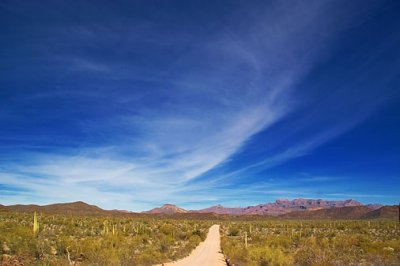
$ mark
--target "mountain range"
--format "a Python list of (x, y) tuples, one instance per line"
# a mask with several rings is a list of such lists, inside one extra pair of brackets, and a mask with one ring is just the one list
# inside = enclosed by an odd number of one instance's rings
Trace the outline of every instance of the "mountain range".
[(106, 214), (114, 212), (112, 211), (104, 210), (99, 207), (94, 205), (90, 205), (86, 203), (81, 201), (69, 203), (60, 203), (41, 206), (32, 204), (26, 205), (19, 204), (15, 205), (5, 206), (0, 204), (0, 211), (28, 212), (32, 212), (34, 211), (39, 212), (59, 214), (64, 214), (87, 215), (99, 215)]
[(218, 205), (203, 209), (197, 210), (185, 210), (174, 205), (170, 204), (166, 204), (159, 208), (152, 209), (143, 213), (150, 213), (154, 214), (161, 213), (213, 213), (218, 214), (241, 215), (259, 215), (278, 216), (293, 212), (310, 211), (324, 209), (347, 207), (365, 206), (369, 210), (373, 210), (381, 208), (384, 205), (374, 204), (365, 205), (352, 199), (340, 201), (331, 201), (319, 199), (297, 199), (291, 200), (283, 199), (279, 199), (274, 202), (261, 204), (254, 206), (240, 207), (230, 208)]
[(230, 208), (218, 205), (203, 209), (197, 210), (186, 210), (171, 204), (166, 204), (158, 208), (138, 213), (120, 210), (104, 210), (94, 205), (90, 205), (81, 201), (69, 203), (61, 203), (41, 206), (37, 205), (15, 205), (5, 206), (0, 204), (0, 211), (27, 212), (31, 212), (35, 211), (40, 212), (73, 215), (106, 215), (147, 216), (147, 215), (183, 217), (200, 219), (210, 217), (215, 218), (222, 217), (229, 220), (229, 216), (242, 217), (253, 217), (257, 218), (268, 217), (276, 217), (288, 219), (371, 219), (382, 218), (397, 219), (399, 215), (399, 210), (398, 206), (385, 206), (378, 204), (371, 204), (365, 205), (357, 201), (353, 200), (332, 201), (319, 199), (296, 199), (292, 200), (280, 199), (274, 202), (261, 204), (254, 206)]

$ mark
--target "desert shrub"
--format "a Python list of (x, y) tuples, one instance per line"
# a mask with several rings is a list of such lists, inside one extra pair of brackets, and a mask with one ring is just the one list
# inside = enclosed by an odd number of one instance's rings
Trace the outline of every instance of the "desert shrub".
[(256, 246), (258, 247), (251, 248), (249, 251), (249, 258), (250, 260), (258, 263), (258, 265), (275, 265), (279, 266), (292, 265), (293, 263), (293, 259), (291, 255), (284, 252), (283, 248), (278, 247), (262, 246)]
[(145, 219), (118, 217), (75, 216), (61, 215), (52, 215), (38, 214), (40, 230), (37, 235), (33, 235), (33, 217), (31, 213), (0, 213), (0, 247), (5, 246), (0, 251), (1, 265), (17, 260), (26, 265), (69, 265), (68, 254), (72, 262), (79, 262), (79, 265), (152, 265), (187, 256), (205, 237), (211, 223), (207, 221), (193, 221), (160, 219), (156, 221), (150, 217)]
[[(400, 232), (398, 224), (394, 221), (387, 220), (365, 221), (301, 221), (268, 220), (262, 221), (223, 222), (223, 237), (221, 243), (224, 254), (234, 265), (360, 265), (400, 265), (400, 240), (398, 236)], [(243, 238), (245, 231), (248, 236), (248, 245), (246, 249)]]
[(235, 227), (233, 227), (229, 229), (229, 234), (227, 235), (232, 236), (238, 236), (240, 232), (239, 228)]

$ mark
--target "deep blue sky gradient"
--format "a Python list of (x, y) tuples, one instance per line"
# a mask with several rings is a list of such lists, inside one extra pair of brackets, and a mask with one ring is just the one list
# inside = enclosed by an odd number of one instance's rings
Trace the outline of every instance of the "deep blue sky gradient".
[(5, 1), (0, 3), (0, 162), (0, 204), (31, 203), (43, 204), (81, 200), (107, 208), (143, 210), (169, 202), (188, 208), (199, 208), (221, 203), (228, 206), (243, 206), (287, 198), (355, 199), (367, 203), (397, 204), (399, 200), (400, 176), (400, 20), (400, 3), (395, 1), (140, 1)]

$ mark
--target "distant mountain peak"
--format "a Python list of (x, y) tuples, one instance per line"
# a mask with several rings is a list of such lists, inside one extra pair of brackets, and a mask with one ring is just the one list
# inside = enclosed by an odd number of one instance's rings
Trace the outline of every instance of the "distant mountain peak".
[(209, 208), (226, 208), (222, 205), (220, 204), (216, 204), (218, 205), (215, 205)]
[(167, 203), (167, 204), (162, 205), (161, 208), (171, 208), (178, 207), (176, 205)]
[(24, 212), (32, 212), (34, 211), (50, 213), (71, 214), (80, 214), (84, 215), (88, 214), (92, 215), (93, 214), (106, 214), (109, 212), (94, 205), (88, 204), (82, 201), (75, 201), (77, 202), (65, 203), (58, 203), (47, 205), (43, 205), (43, 206), (31, 204), (29, 205), (23, 205), (19, 204), (7, 206), (3, 207), (2, 209), (6, 208), (13, 211)]
[(158, 214), (166, 214), (183, 213), (187, 213), (188, 211), (173, 204), (165, 204), (158, 208), (155, 208), (151, 210), (143, 212), (143, 213)]

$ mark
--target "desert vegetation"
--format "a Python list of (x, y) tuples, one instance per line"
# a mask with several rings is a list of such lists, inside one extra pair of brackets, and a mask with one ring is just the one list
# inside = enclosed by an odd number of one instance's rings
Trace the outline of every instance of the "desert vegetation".
[(398, 221), (392, 220), (383, 220), (365, 221), (357, 220), (351, 221), (347, 220), (303, 221), (279, 220), (269, 220), (267, 221), (226, 222), (222, 223), (221, 241), (222, 249), (230, 264), (239, 266), (244, 265), (400, 265), (400, 234)]
[(145, 218), (86, 216), (54, 215), (35, 213), (17, 213), (5, 212), (0, 214), (0, 237), (1, 265), (150, 265), (177, 259), (188, 255), (206, 236), (207, 231), (212, 223), (205, 221), (176, 220)]
[(1, 265), (151, 265), (179, 259), (189, 254), (205, 238), (210, 225), (217, 223), (221, 225), (221, 248), (230, 265), (247, 265), (400, 265), (400, 224), (395, 220), (386, 219), (366, 220), (289, 220), (257, 216), (258, 220), (250, 220), (251, 216), (232, 216), (228, 219), (224, 216), (201, 220), (192, 217), (187, 219), (182, 216), (157, 216), (153, 215), (135, 216), (49, 214), (37, 212), (8, 212), (0, 212), (0, 243)]

